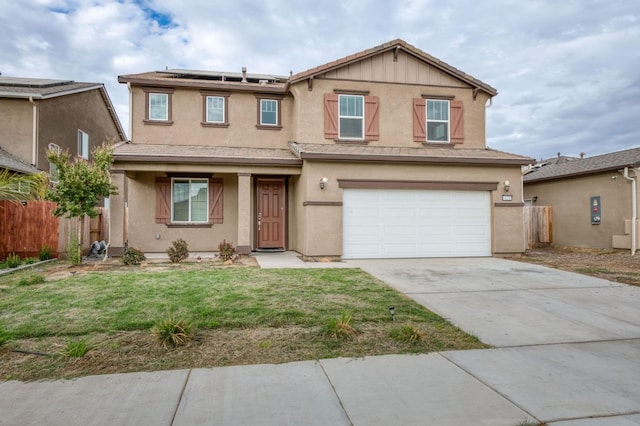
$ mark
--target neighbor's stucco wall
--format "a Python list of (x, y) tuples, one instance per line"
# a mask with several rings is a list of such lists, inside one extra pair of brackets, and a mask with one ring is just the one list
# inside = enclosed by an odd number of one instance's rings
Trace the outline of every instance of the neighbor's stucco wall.
[[(623, 178), (621, 174), (616, 172), (615, 172), (536, 183), (529, 183), (525, 185), (525, 199), (531, 199), (535, 196), (537, 200), (533, 205), (553, 207), (553, 245), (560, 247), (567, 246), (571, 247), (612, 248), (612, 235), (624, 235), (624, 221), (631, 219), (631, 183)], [(601, 204), (602, 222), (598, 225), (591, 225), (590, 204), (591, 196), (601, 196)]]
[(266, 148), (287, 148), (287, 142), (292, 139), (291, 120), (292, 100), (290, 96), (285, 96), (281, 103), (281, 129), (271, 129), (257, 128), (259, 100), (254, 93), (232, 92), (228, 98), (228, 127), (207, 127), (202, 125), (204, 103), (200, 90), (176, 88), (172, 95), (172, 124), (168, 126), (161, 124), (145, 124), (145, 94), (141, 87), (132, 87), (133, 106), (132, 115), (132, 139), (134, 143), (185, 145), (234, 146)]
[[(417, 180), (447, 182), (494, 182), (498, 184), (497, 190), (491, 192), (492, 240), (492, 252), (497, 254), (504, 253), (516, 253), (524, 251), (522, 191), (519, 166), (504, 167), (452, 166), (439, 165), (435, 166), (396, 164), (370, 164), (315, 162), (305, 162), (302, 174), (297, 181), (295, 209), (301, 212), (295, 220), (297, 231), (294, 249), (308, 256), (342, 255), (342, 205), (313, 205), (317, 203), (342, 203), (342, 189), (338, 187), (338, 179), (407, 180)], [(509, 202), (502, 200), (502, 195), (507, 194), (502, 187), (505, 180), (509, 180), (511, 184), (509, 193), (514, 199)], [(322, 177), (327, 177), (328, 181), (324, 190), (320, 189), (319, 182)]]
[(390, 146), (423, 147), (422, 143), (413, 141), (413, 99), (426, 95), (455, 96), (455, 99), (463, 101), (464, 144), (454, 144), (455, 148), (486, 148), (485, 129), (485, 105), (488, 99), (486, 94), (480, 91), (474, 101), (472, 88), (444, 87), (429, 87), (407, 84), (400, 85), (388, 83), (319, 79), (313, 79), (313, 90), (309, 91), (306, 81), (292, 85), (291, 91), (295, 99), (293, 115), (294, 126), (297, 130), (295, 140), (302, 143), (334, 143), (333, 139), (324, 139), (324, 95), (336, 89), (345, 89), (361, 91), (369, 91), (369, 96), (379, 96), (379, 140), (370, 142), (369, 146)]
[(32, 164), (33, 130), (33, 106), (28, 99), (20, 99), (0, 98), (0, 145), (8, 152), (28, 164)]

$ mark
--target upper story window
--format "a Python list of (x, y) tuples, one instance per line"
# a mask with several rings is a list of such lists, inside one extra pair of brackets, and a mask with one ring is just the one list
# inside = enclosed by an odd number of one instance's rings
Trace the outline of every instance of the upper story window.
[(426, 114), (427, 136), (427, 142), (438, 142), (449, 143), (449, 100), (428, 100), (426, 102)]
[(203, 98), (203, 120), (201, 124), (206, 127), (228, 127), (229, 123), (228, 118), (228, 99), (231, 93), (223, 92), (201, 91)]
[(78, 130), (77, 151), (77, 155), (85, 159), (89, 159), (89, 134), (81, 130)]
[(339, 95), (338, 99), (339, 103), (339, 139), (364, 139), (364, 96), (350, 95)]
[(281, 129), (281, 102), (282, 96), (274, 95), (256, 95), (258, 102), (258, 122), (257, 127), (263, 129), (274, 129), (278, 130)]
[(443, 143), (460, 144), (464, 143), (463, 101), (456, 100), (454, 96), (430, 95), (423, 94), (421, 98), (413, 98), (413, 133), (415, 142), (430, 143)]
[(172, 184), (172, 222), (208, 223), (208, 179), (173, 179)]
[(145, 123), (150, 124), (172, 124), (172, 89), (166, 89), (144, 88), (145, 98)]

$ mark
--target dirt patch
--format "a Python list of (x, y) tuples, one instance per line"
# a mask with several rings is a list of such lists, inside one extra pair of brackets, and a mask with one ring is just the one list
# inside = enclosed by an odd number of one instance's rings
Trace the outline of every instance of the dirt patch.
[(571, 248), (546, 248), (529, 250), (523, 255), (512, 259), (542, 265), (558, 269), (585, 274), (612, 281), (640, 286), (640, 252), (632, 256), (629, 250), (606, 250)]

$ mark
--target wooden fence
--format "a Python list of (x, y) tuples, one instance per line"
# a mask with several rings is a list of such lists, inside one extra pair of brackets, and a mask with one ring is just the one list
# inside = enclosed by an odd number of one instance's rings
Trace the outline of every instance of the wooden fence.
[(18, 202), (0, 200), (0, 259), (4, 260), (8, 254), (14, 253), (19, 255), (23, 259), (29, 257), (38, 257), (41, 248), (45, 245), (50, 247), (54, 256), (57, 252), (59, 240), (59, 219), (53, 216), (52, 212), (55, 208), (55, 203), (47, 201), (30, 201), (23, 205)]
[(553, 242), (553, 231), (552, 210), (552, 206), (524, 206), (524, 220), (525, 240), (527, 244), (527, 249), (535, 248), (547, 245)]

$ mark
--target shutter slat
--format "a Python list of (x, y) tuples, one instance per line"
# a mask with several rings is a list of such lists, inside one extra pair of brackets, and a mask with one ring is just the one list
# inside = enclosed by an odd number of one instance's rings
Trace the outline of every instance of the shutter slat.
[(324, 96), (324, 137), (327, 139), (338, 139), (338, 95), (334, 93), (326, 93)]
[(219, 178), (209, 178), (209, 222), (213, 224), (223, 224), (223, 180)]
[(370, 140), (379, 140), (379, 98), (376, 96), (365, 96), (365, 139)]
[(451, 142), (454, 144), (460, 144), (464, 142), (464, 136), (463, 113), (463, 102), (458, 100), (450, 100), (451, 118)]
[(170, 223), (171, 217), (171, 182), (170, 178), (162, 177), (157, 177), (155, 181), (156, 193), (156, 223), (163, 223), (165, 224)]
[(414, 142), (426, 142), (426, 103), (425, 99), (419, 98), (413, 98), (413, 124)]

